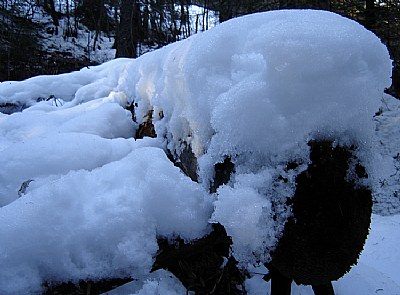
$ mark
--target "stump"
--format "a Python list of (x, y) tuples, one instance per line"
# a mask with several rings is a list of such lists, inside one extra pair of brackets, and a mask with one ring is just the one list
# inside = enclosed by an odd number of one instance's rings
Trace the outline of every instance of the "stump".
[[(297, 176), (295, 196), (291, 199), (293, 216), (286, 222), (283, 234), (272, 256), (272, 260), (268, 267), (278, 270), (282, 275), (293, 280), (299, 284), (318, 286), (330, 285), (331, 280), (337, 280), (350, 270), (351, 266), (355, 264), (362, 250), (369, 231), (372, 211), (372, 195), (370, 189), (358, 185), (347, 177), (351, 162), (357, 161), (354, 156), (354, 149), (337, 146), (333, 148), (332, 141), (314, 141), (310, 143), (311, 151), (310, 157), (311, 163), (306, 170)], [(358, 162), (355, 166), (355, 171), (358, 177), (367, 177), (365, 170)], [(313, 290), (319, 290), (316, 286)]]

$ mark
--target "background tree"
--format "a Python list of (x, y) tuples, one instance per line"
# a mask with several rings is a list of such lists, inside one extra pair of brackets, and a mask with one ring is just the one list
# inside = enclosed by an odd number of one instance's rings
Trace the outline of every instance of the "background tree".
[(59, 14), (56, 10), (54, 0), (43, 0), (43, 2), (39, 2), (47, 13), (49, 13), (52, 18), (53, 22), (53, 23), (57, 28), (59, 25)]
[(19, 79), (31, 74), (31, 67), (25, 65), (29, 65), (34, 57), (35, 53), (39, 47), (38, 41), (36, 37), (36, 25), (31, 21), (32, 13), (32, 9), (25, 9), (23, 1), (5, 1), (0, 7), (0, 80)]
[(139, 15), (139, 5), (138, 1), (122, 0), (120, 8), (120, 21), (118, 27), (118, 34), (116, 37), (115, 48), (116, 46), (116, 57), (137, 57), (137, 51), (139, 40), (139, 22), (140, 24)]

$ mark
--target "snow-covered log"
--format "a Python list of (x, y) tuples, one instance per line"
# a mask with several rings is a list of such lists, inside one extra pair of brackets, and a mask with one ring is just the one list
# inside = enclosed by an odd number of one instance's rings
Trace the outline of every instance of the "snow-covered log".
[[(302, 10), (298, 11), (277, 11), (246, 16), (226, 22), (213, 29), (132, 60), (121, 59), (73, 73), (56, 76), (37, 77), (21, 82), (0, 83), (0, 103), (20, 103), (29, 107), (22, 112), (9, 115), (0, 114), (0, 168), (0, 294), (20, 294), (40, 291), (43, 282), (51, 280), (61, 282), (125, 277), (138, 278), (144, 289), (155, 285), (148, 280), (162, 241), (183, 240), (182, 244), (193, 246), (210, 236), (211, 224), (220, 224), (231, 242), (231, 253), (241, 270), (260, 263), (274, 266), (280, 273), (301, 283), (322, 284), (337, 278), (355, 262), (368, 230), (370, 211), (369, 190), (374, 191), (382, 171), (389, 171), (376, 150), (374, 115), (379, 108), (384, 88), (390, 85), (391, 62), (386, 48), (375, 35), (353, 21), (329, 12)], [(354, 250), (337, 269), (318, 278), (314, 273), (319, 263), (311, 261), (303, 273), (294, 271), (286, 253), (300, 251), (299, 264), (307, 257), (307, 243), (291, 243), (301, 236), (313, 245), (312, 232), (300, 224), (318, 220), (310, 229), (319, 228), (317, 236), (323, 232), (343, 234), (338, 246), (354, 243)], [(360, 225), (348, 228), (358, 230), (357, 241), (349, 240), (336, 226), (342, 215), (352, 222), (359, 212)], [(324, 196), (336, 210), (314, 210), (317, 205), (324, 205)], [(33, 180), (20, 197), (18, 191), (27, 180)], [(38, 101), (39, 97), (58, 99)], [(332, 188), (337, 186), (340, 192), (334, 194)], [(180, 290), (174, 280), (172, 288)], [(329, 240), (321, 249), (329, 248)], [(323, 255), (312, 259), (330, 258)], [(327, 192), (321, 197), (317, 192)]]
[[(291, 280), (317, 288), (341, 277), (357, 262), (368, 233), (372, 210), (372, 187), (375, 171), (373, 127), (371, 120), (387, 80), (389, 68), (386, 50), (375, 37), (355, 23), (326, 12), (303, 11), (299, 12), (281, 12), (270, 13), (261, 23), (261, 15), (252, 16), (231, 22), (221, 29), (171, 49), (170, 56), (162, 61), (175, 71), (165, 77), (169, 83), (161, 94), (167, 99), (171, 96), (174, 100), (167, 104), (157, 97), (147, 105), (162, 110), (164, 116), (154, 120), (155, 130), (165, 136), (169, 156), (191, 179), (202, 182), (216, 197), (212, 222), (223, 224), (233, 241), (233, 254), (242, 264), (263, 262)], [(241, 32), (241, 26), (249, 32)]]

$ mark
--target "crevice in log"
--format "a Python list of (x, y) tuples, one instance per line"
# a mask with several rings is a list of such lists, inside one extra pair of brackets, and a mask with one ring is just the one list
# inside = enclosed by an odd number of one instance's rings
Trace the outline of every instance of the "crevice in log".
[(138, 106), (136, 102), (134, 101), (133, 101), (124, 108), (129, 111), (130, 111), (132, 120), (135, 124), (137, 122), (136, 119), (135, 108)]
[(185, 143), (185, 147), (182, 151), (179, 157), (179, 161), (175, 164), (193, 181), (198, 182), (198, 164), (197, 159), (192, 151), (191, 147), (189, 146)]
[[(243, 273), (238, 269), (236, 260), (230, 255), (231, 239), (227, 234), (224, 227), (219, 224), (212, 224), (213, 228), (210, 234), (198, 240), (186, 244), (182, 239), (177, 238), (172, 241), (167, 239), (159, 238), (158, 240), (159, 250), (152, 271), (162, 268), (171, 272), (178, 278), (188, 291), (191, 291), (201, 295), (216, 294), (231, 294), (236, 295), (245, 293), (244, 283), (245, 279)], [(167, 150), (167, 156), (175, 166), (179, 167), (183, 172), (187, 176), (193, 181), (198, 182), (198, 164), (197, 159), (191, 149), (190, 145), (183, 143), (184, 147), (177, 161), (169, 150)], [(229, 157), (226, 157), (223, 163), (218, 163), (214, 165), (215, 173), (214, 181), (210, 185), (210, 191), (215, 192), (220, 185), (228, 183), (234, 170), (234, 165)]]
[(216, 163), (214, 166), (215, 174), (213, 182), (210, 185), (210, 193), (215, 193), (220, 186), (228, 183), (230, 180), (232, 174), (235, 173), (235, 167), (233, 163), (232, 162), (230, 157), (225, 157), (224, 161), (221, 163)]
[(178, 158), (177, 160), (169, 149), (166, 150), (166, 154), (168, 158), (174, 165), (175, 166), (181, 169), (181, 171), (193, 181), (198, 183), (198, 164), (197, 159), (192, 151), (191, 147), (189, 146), (185, 143), (182, 144), (186, 147), (184, 147), (181, 153)]
[(141, 139), (145, 137), (149, 137), (154, 138), (157, 136), (155, 130), (153, 122), (152, 123), (153, 117), (153, 110), (149, 110), (147, 114), (144, 119), (143, 123), (139, 125), (139, 126), (136, 132), (135, 139)]

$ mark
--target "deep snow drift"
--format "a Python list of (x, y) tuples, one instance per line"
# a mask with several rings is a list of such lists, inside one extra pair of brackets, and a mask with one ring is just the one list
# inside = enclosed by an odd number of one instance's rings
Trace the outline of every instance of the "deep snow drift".
[[(290, 211), (285, 202), (293, 193), (295, 176), (305, 168), (309, 154), (307, 142), (312, 139), (331, 139), (342, 145), (358, 144), (358, 155), (370, 174), (370, 185), (374, 189), (396, 169), (391, 152), (380, 152), (373, 117), (380, 107), (384, 88), (390, 85), (391, 63), (386, 49), (376, 36), (356, 23), (332, 13), (317, 11), (273, 11), (239, 18), (222, 24), (211, 30), (145, 55), (135, 60), (121, 59), (69, 74), (37, 77), (21, 82), (5, 82), (0, 84), (0, 103), (12, 103), (30, 106), (22, 112), (10, 115), (0, 114), (0, 207), (0, 294), (39, 292), (43, 281), (64, 281), (85, 278), (95, 279), (126, 275), (143, 279), (144, 284), (140, 294), (152, 294), (157, 285), (181, 291), (176, 281), (166, 279), (165, 272), (145, 280), (157, 251), (156, 236), (173, 237), (178, 235), (189, 241), (207, 234), (210, 222), (221, 222), (233, 239), (233, 254), (244, 266), (257, 260), (268, 261)], [(200, 184), (194, 183), (166, 158), (165, 148), (178, 157), (187, 144), (199, 159)], [(221, 187), (214, 195), (207, 192), (214, 164), (222, 161), (229, 156), (236, 165), (236, 174), (229, 184)], [(143, 120), (152, 109), (157, 138), (136, 140), (132, 137)], [(134, 123), (125, 107), (132, 102), (136, 103)], [(248, 288), (256, 295), (262, 283), (252, 280)], [(290, 160), (302, 164), (286, 173), (285, 167)], [(369, 265), (390, 276), (390, 272), (377, 267), (369, 259)], [(371, 272), (359, 272), (367, 280)], [(279, 175), (284, 175), (288, 182), (279, 181)], [(393, 278), (395, 285), (400, 283), (400, 279)], [(273, 213), (278, 213), (278, 220), (274, 220)], [(386, 192), (380, 187), (379, 194)]]

